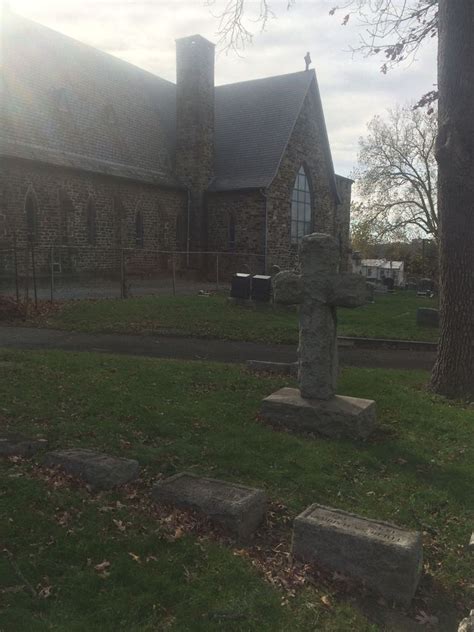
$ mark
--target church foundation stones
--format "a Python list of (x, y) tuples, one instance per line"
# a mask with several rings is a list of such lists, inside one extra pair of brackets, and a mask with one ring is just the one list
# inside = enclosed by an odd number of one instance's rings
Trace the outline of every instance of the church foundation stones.
[(248, 539), (263, 521), (267, 500), (266, 494), (261, 490), (248, 487), (215, 479), (199, 477), (189, 473), (180, 473), (156, 484), (152, 491), (152, 496), (156, 502), (170, 505), (180, 508), (197, 511), (242, 540)]
[(392, 524), (371, 520), (340, 510), (313, 504), (295, 519), (293, 536), (292, 553), (294, 557), (303, 561), (319, 563), (330, 570), (342, 572), (361, 582), (387, 599), (402, 605), (409, 605), (415, 593), (419, 581), (422, 568), (422, 542), (420, 533), (403, 530)]
[(139, 470), (139, 465), (136, 460), (114, 457), (87, 449), (78, 448), (50, 452), (46, 454), (44, 464), (48, 467), (60, 467), (68, 474), (81, 479), (91, 486), (92, 490), (106, 490), (126, 484), (137, 477)]

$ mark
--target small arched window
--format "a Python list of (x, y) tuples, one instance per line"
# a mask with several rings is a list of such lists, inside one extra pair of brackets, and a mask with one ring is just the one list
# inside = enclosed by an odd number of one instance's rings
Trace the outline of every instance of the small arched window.
[(235, 250), (236, 246), (236, 228), (235, 217), (233, 213), (231, 213), (229, 219), (229, 229), (228, 242), (229, 250)]
[(301, 166), (296, 177), (291, 199), (291, 243), (298, 244), (305, 235), (310, 233), (312, 228), (312, 215), (311, 211), (312, 207), (311, 198), (311, 194), (308, 180), (303, 166)]
[(144, 244), (144, 227), (143, 216), (141, 211), (137, 211), (135, 219), (135, 242), (137, 247), (143, 248)]
[(35, 240), (37, 236), (38, 222), (38, 207), (36, 197), (31, 189), (30, 189), (26, 195), (25, 204), (26, 229), (27, 233), (27, 239), (31, 242)]
[(97, 226), (96, 209), (94, 201), (90, 196), (86, 206), (86, 220), (87, 240), (89, 244), (95, 246), (97, 241)]
[(117, 245), (121, 246), (123, 242), (123, 226), (126, 214), (125, 212), (125, 208), (120, 197), (116, 196), (114, 198), (114, 208), (115, 230), (115, 236)]

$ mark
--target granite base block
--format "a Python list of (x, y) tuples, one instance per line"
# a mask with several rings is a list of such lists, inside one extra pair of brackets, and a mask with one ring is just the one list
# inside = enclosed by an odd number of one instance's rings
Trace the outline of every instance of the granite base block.
[(337, 395), (329, 400), (309, 400), (302, 398), (299, 390), (292, 388), (283, 388), (263, 400), (261, 407), (261, 415), (267, 422), (276, 427), (281, 426), (296, 432), (316, 433), (335, 438), (366, 439), (376, 427), (375, 401)]

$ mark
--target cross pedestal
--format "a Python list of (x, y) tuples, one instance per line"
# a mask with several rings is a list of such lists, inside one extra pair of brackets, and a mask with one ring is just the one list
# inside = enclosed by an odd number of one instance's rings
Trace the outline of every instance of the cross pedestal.
[(366, 302), (366, 281), (362, 276), (338, 273), (339, 252), (335, 240), (327, 234), (315, 233), (303, 238), (299, 253), (301, 273), (281, 272), (274, 279), (275, 302), (285, 304), (299, 304), (298, 389), (284, 388), (263, 400), (261, 412), (263, 417), (274, 425), (281, 425), (297, 431), (315, 432), (334, 437), (364, 438), (368, 436), (375, 427), (375, 401), (336, 395), (338, 371), (337, 352), (337, 307), (358, 307)]

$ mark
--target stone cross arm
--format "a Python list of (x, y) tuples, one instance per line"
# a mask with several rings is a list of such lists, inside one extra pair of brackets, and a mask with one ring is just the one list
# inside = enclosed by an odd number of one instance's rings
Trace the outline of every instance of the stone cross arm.
[(306, 299), (318, 301), (329, 306), (354, 308), (364, 305), (367, 301), (366, 280), (361, 276), (349, 273), (328, 275), (323, 283), (319, 283), (312, 287), (303, 289), (303, 276), (294, 272), (284, 271), (276, 275), (274, 279), (274, 297), (276, 303), (291, 305), (302, 304)]

